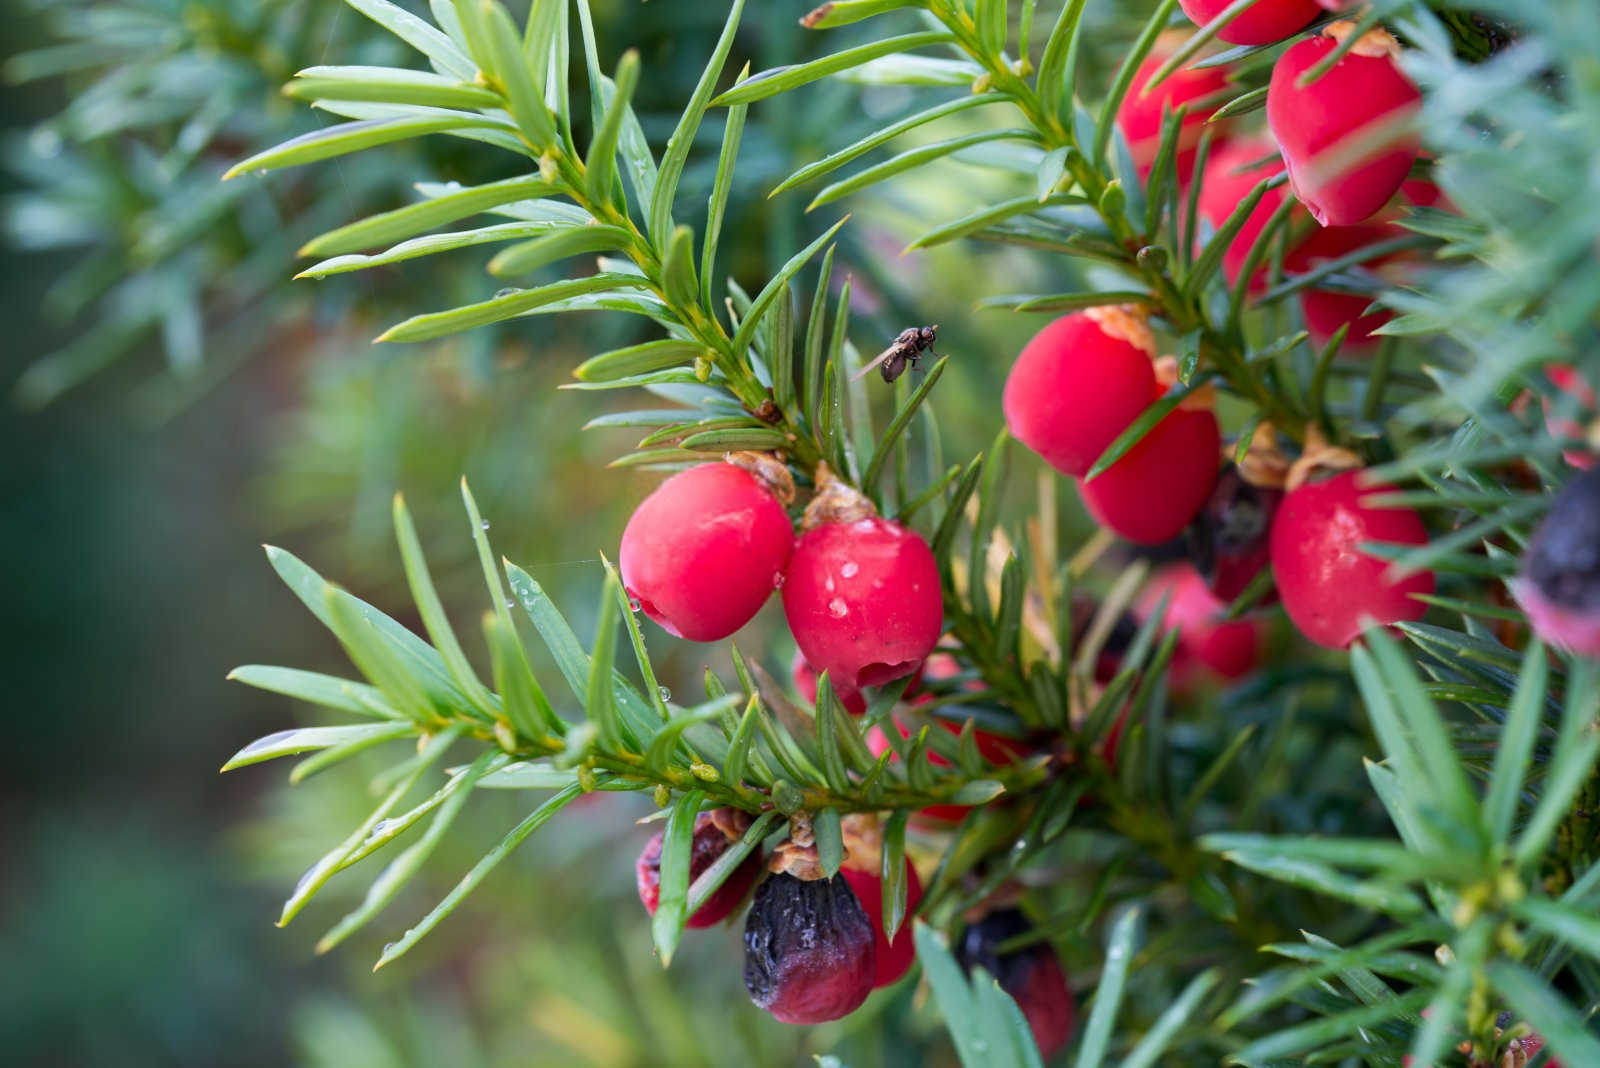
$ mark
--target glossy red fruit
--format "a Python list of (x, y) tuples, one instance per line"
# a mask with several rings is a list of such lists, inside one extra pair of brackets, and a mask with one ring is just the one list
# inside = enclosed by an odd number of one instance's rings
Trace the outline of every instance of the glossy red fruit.
[[(1373, 332), (1392, 319), (1393, 313), (1383, 309), (1369, 310), (1375, 297), (1371, 294), (1343, 292), (1325, 288), (1308, 288), (1299, 293), (1299, 301), (1313, 344), (1325, 345), (1341, 327), (1349, 326), (1341, 351), (1353, 354), (1369, 351), (1378, 343)], [(1399, 227), (1385, 223), (1369, 223), (1350, 227), (1326, 227), (1312, 233), (1284, 258), (1284, 267), (1287, 274), (1301, 274), (1365, 248), (1405, 234)], [(1392, 256), (1364, 261), (1357, 269), (1371, 273), (1396, 258)]]
[(1345, 648), (1359, 636), (1367, 618), (1382, 624), (1421, 619), (1427, 607), (1412, 595), (1432, 593), (1436, 585), (1432, 572), (1419, 572), (1397, 581), (1390, 575), (1390, 562), (1362, 551), (1359, 546), (1366, 541), (1418, 545), (1427, 543), (1427, 533), (1418, 514), (1409, 508), (1377, 508), (1365, 502), (1372, 496), (1393, 491), (1392, 486), (1361, 484), (1361, 471), (1348, 471), (1319, 482), (1309, 482), (1286, 494), (1273, 525), (1270, 546), (1274, 576), (1284, 608), (1299, 630), (1312, 642), (1331, 648)]
[[(1026, 745), (1018, 740), (975, 729), (974, 740), (979, 754), (991, 764), (1002, 766), (1015, 762), (1028, 752)], [(914, 813), (912, 817), (913, 821), (925, 827), (940, 827), (961, 822), (974, 806), (949, 804), (929, 806)], [(873, 756), (878, 757), (892, 748), (882, 726), (874, 726), (867, 732), (866, 743)], [(898, 715), (889, 720), (902, 739), (909, 738), (913, 732), (907, 722)], [(942, 719), (932, 721), (951, 733), (959, 736), (965, 723)], [(950, 761), (930, 748), (927, 751), (929, 762), (935, 766), (950, 766)], [(891, 758), (891, 762), (898, 760), (897, 756)]]
[(1119, 460), (1100, 474), (1078, 484), (1086, 508), (1096, 521), (1132, 543), (1157, 546), (1179, 535), (1205, 504), (1215, 484), (1219, 468), (1220, 430), (1214, 415), (1209, 409), (1178, 407), (1171, 411)]
[(1180, 69), (1169, 76), (1146, 95), (1145, 89), (1151, 78), (1175, 50), (1159, 45), (1137, 70), (1128, 92), (1118, 110), (1117, 122), (1126, 140), (1141, 179), (1148, 179), (1160, 147), (1164, 114), (1189, 104), (1178, 138), (1176, 163), (1179, 181), (1186, 184), (1192, 171), (1198, 141), (1207, 121), (1219, 107), (1229, 85), (1225, 68)]
[(841, 689), (878, 686), (913, 673), (935, 646), (942, 631), (942, 598), (938, 566), (926, 542), (915, 532), (891, 520), (874, 517), (848, 522), (823, 522), (802, 534), (797, 544), (783, 586), (783, 604), (789, 627), (805, 660), (817, 670), (826, 671)]
[(1573, 477), (1556, 497), (1528, 548), (1520, 575), (1512, 584), (1513, 593), (1540, 639), (1589, 657), (1600, 658), (1600, 466)]
[(747, 916), (745, 933), (744, 982), (753, 1002), (784, 1023), (815, 1024), (841, 1018), (861, 1005), (873, 988), (876, 960), (873, 928), (844, 876), (807, 881), (780, 872), (760, 883)]
[[(1190, 560), (1208, 590), (1224, 604), (1232, 604), (1270, 563), (1270, 533), (1272, 520), (1283, 497), (1282, 490), (1251, 484), (1232, 463), (1224, 467), (1205, 505), (1185, 531)], [(1274, 592), (1268, 600), (1277, 599)]]
[(1040, 1053), (1045, 1061), (1065, 1046), (1073, 1033), (1076, 1007), (1061, 964), (1048, 942), (1040, 942), (1003, 954), (996, 947), (1031, 930), (1031, 926), (1019, 909), (996, 909), (976, 923), (968, 926), (956, 946), (956, 958), (968, 972), (974, 967), (983, 967), (1018, 1005), (1027, 1021)]
[[(1546, 397), (1543, 403), (1547, 431), (1555, 438), (1580, 440), (1589, 438), (1591, 432), (1586, 424), (1600, 425), (1600, 417), (1596, 414), (1600, 408), (1595, 389), (1575, 367), (1563, 364), (1553, 364), (1545, 367), (1545, 374), (1558, 389), (1570, 399), (1565, 406), (1574, 406), (1582, 416), (1583, 422), (1568, 418), (1558, 412), (1564, 406)], [(1580, 469), (1588, 469), (1596, 464), (1595, 450), (1578, 448), (1564, 451), (1563, 456), (1570, 464)]]
[[(814, 706), (817, 700), (819, 675), (805, 659), (803, 655), (797, 651), (792, 662), (791, 670), (793, 682), (799, 695)], [(867, 707), (865, 696), (854, 689), (846, 690), (835, 684), (833, 690), (835, 697), (850, 715), (860, 716), (865, 714)]]
[(907, 920), (903, 922), (892, 941), (887, 938), (883, 924), (883, 885), (878, 868), (867, 869), (855, 867), (848, 859), (839, 871), (851, 887), (873, 929), (875, 949), (875, 968), (873, 987), (879, 988), (893, 984), (905, 975), (915, 958), (915, 946), (909, 917), (922, 896), (923, 888), (914, 865), (906, 858), (905, 868)]
[(1261, 664), (1266, 645), (1266, 626), (1259, 621), (1246, 619), (1226, 621), (1222, 618), (1229, 606), (1211, 593), (1191, 564), (1181, 563), (1168, 566), (1154, 576), (1138, 600), (1139, 617), (1147, 619), (1155, 612), (1163, 595), (1169, 597), (1165, 619), (1165, 627), (1181, 627), (1180, 641), (1172, 662), (1171, 680), (1174, 687), (1183, 690), (1208, 674), (1230, 681), (1246, 676)]
[[(1282, 172), (1284, 167), (1275, 147), (1265, 139), (1253, 138), (1224, 144), (1209, 155), (1203, 175), (1198, 205), (1200, 218), (1209, 222), (1213, 230), (1219, 229), (1259, 183)], [(1249, 254), (1273, 215), (1288, 195), (1281, 185), (1267, 191), (1228, 246), (1222, 258), (1222, 270), (1230, 285), (1235, 284)], [(1263, 265), (1252, 274), (1251, 288), (1254, 292), (1264, 287), (1266, 269)]]
[[(1228, 43), (1246, 45), (1266, 45), (1282, 40), (1301, 30), (1321, 13), (1316, 0), (1258, 0), (1218, 33), (1218, 38)], [(1179, 0), (1180, 6), (1186, 15), (1199, 26), (1203, 26), (1220, 14), (1230, 5), (1231, 0)]]
[(728, 462), (704, 464), (671, 476), (638, 506), (627, 524), (621, 542), (619, 565), (624, 587), (645, 614), (673, 635), (695, 641), (716, 641), (731, 635), (753, 617), (776, 587), (790, 558), (794, 543), (793, 528), (782, 504), (770, 489), (753, 474)]
[(1141, 319), (1120, 309), (1104, 308), (1068, 315), (1047, 325), (1025, 345), (1008, 376), (1003, 395), (1003, 408), (1010, 433), (1061, 473), (1076, 477), (1087, 472), (1107, 446), (1143, 411), (1158, 391), (1152, 361), (1155, 354), (1155, 341)]
[(1314, 82), (1302, 87), (1299, 78), (1335, 50), (1349, 23), (1334, 23), (1319, 35), (1293, 45), (1276, 62), (1267, 92), (1267, 119), (1285, 160), (1293, 193), (1323, 226), (1347, 226), (1362, 222), (1379, 212), (1401, 186), (1418, 154), (1419, 137), (1405, 128), (1420, 105), (1420, 92), (1394, 61), (1399, 49), (1393, 38), (1382, 30), (1370, 31), (1354, 49)]
[[(758, 850), (752, 852), (698, 910), (687, 919), (686, 926), (692, 928), (710, 927), (726, 919), (742, 903), (761, 871), (761, 860)], [(690, 853), (690, 878), (691, 882), (721, 857), (737, 835), (741, 817), (703, 812), (697, 815)], [(636, 879), (639, 896), (647, 912), (654, 916), (659, 900), (660, 867), (663, 833), (658, 832), (648, 842), (636, 863)]]

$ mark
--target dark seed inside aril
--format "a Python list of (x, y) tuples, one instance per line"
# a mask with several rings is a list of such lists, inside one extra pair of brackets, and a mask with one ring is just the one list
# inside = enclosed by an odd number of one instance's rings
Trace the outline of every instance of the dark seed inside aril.
[(1526, 559), (1527, 573), (1543, 596), (1562, 608), (1581, 613), (1600, 612), (1600, 467), (1595, 467), (1572, 479), (1556, 498), (1534, 537)]
[(744, 981), (753, 1001), (784, 1023), (812, 1024), (840, 1018), (857, 1008), (871, 991), (875, 970), (874, 931), (853, 891), (842, 875), (820, 880), (802, 880), (787, 874), (774, 874), (759, 886), (746, 919)]
[(1186, 530), (1190, 559), (1213, 593), (1223, 601), (1233, 601), (1268, 563), (1271, 521), (1283, 496), (1283, 491), (1257, 486), (1245, 480), (1236, 466), (1229, 464), (1222, 471), (1207, 503)]

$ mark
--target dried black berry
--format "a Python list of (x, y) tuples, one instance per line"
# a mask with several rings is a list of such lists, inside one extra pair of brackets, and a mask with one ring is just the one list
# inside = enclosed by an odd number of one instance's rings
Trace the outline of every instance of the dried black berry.
[(1229, 464), (1222, 471), (1207, 503), (1186, 530), (1190, 560), (1218, 600), (1233, 602), (1268, 563), (1272, 519), (1284, 495), (1281, 490), (1257, 486), (1246, 480), (1235, 465)]
[(1574, 477), (1556, 498), (1530, 544), (1520, 578), (1512, 587), (1540, 638), (1591, 656), (1600, 657), (1600, 466)]
[(772, 875), (758, 888), (746, 919), (744, 981), (753, 1001), (783, 1023), (813, 1024), (841, 1018), (857, 1008), (872, 990), (875, 971), (874, 931), (850, 886), (842, 876), (807, 881), (782, 873)]
[(986, 970), (1017, 1003), (1026, 1018), (1042, 1056), (1047, 1059), (1068, 1043), (1074, 1028), (1075, 1005), (1059, 960), (1047, 942), (1036, 942), (1008, 952), (1000, 952), (998, 946), (1030, 931), (1032, 927), (1019, 909), (998, 909), (966, 928), (956, 947), (956, 958), (968, 972), (975, 966)]

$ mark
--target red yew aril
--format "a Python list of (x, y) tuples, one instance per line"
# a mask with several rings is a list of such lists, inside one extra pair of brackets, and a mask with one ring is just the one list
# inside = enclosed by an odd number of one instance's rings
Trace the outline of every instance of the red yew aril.
[[(1289, 37), (1311, 23), (1320, 13), (1316, 0), (1258, 0), (1217, 33), (1218, 39), (1232, 44), (1249, 45), (1271, 44)], [(1231, 0), (1179, 0), (1180, 6), (1186, 15), (1199, 26), (1204, 26), (1230, 6)]]
[(1179, 535), (1205, 504), (1217, 479), (1221, 438), (1217, 420), (1209, 407), (1180, 404), (1145, 434), (1128, 452), (1099, 474), (1079, 483), (1080, 496), (1093, 519), (1136, 545), (1158, 545)]
[(1155, 342), (1142, 317), (1127, 310), (1107, 307), (1071, 314), (1049, 324), (1026, 344), (1010, 372), (1003, 392), (1003, 408), (1010, 433), (1061, 473), (1077, 477), (1087, 472), (1105, 449), (1146, 408), (1157, 388), (1153, 366)]
[[(690, 854), (690, 883), (716, 862), (750, 822), (745, 814), (729, 809), (701, 813), (696, 816)], [(744, 900), (761, 871), (760, 849), (752, 852), (686, 922), (688, 928), (703, 928), (715, 925), (733, 913)], [(636, 863), (636, 884), (641, 901), (649, 914), (654, 915), (659, 901), (660, 867), (663, 833), (658, 831), (648, 842)]]
[(826, 671), (842, 690), (876, 686), (912, 674), (935, 646), (942, 631), (943, 609), (938, 566), (926, 542), (917, 533), (893, 521), (871, 516), (844, 522), (823, 521), (803, 533), (796, 546), (783, 586), (782, 598), (788, 625), (805, 660), (817, 670)]
[(1547, 431), (1555, 438), (1586, 440), (1592, 443), (1588, 449), (1571, 449), (1563, 451), (1563, 457), (1576, 468), (1585, 469), (1594, 466), (1600, 445), (1600, 406), (1595, 389), (1574, 366), (1553, 363), (1545, 368), (1546, 377), (1568, 398), (1567, 406), (1575, 405), (1586, 421), (1582, 423), (1559, 414), (1562, 404), (1546, 398), (1543, 403)]
[(1188, 104), (1190, 108), (1183, 120), (1177, 143), (1177, 171), (1180, 182), (1186, 183), (1192, 171), (1198, 142), (1204, 126), (1221, 104), (1220, 96), (1228, 90), (1228, 80), (1224, 68), (1181, 69), (1170, 75), (1151, 91), (1144, 92), (1151, 78), (1173, 53), (1175, 47), (1163, 47), (1159, 41), (1157, 47), (1137, 70), (1128, 92), (1118, 110), (1117, 122), (1126, 140), (1141, 179), (1148, 179), (1160, 146), (1164, 114)]
[(1259, 621), (1246, 619), (1227, 621), (1222, 618), (1228, 605), (1212, 595), (1192, 565), (1183, 562), (1163, 568), (1147, 585), (1137, 604), (1140, 617), (1149, 618), (1155, 611), (1163, 595), (1168, 596), (1164, 626), (1182, 628), (1178, 648), (1172, 661), (1171, 680), (1176, 689), (1185, 689), (1208, 673), (1229, 681), (1244, 677), (1260, 664), (1266, 645), (1266, 627)]
[(738, 630), (755, 615), (780, 581), (794, 546), (793, 527), (778, 496), (762, 479), (735, 464), (720, 462), (701, 465), (671, 476), (637, 507), (623, 533), (618, 562), (624, 587), (645, 614), (675, 636), (701, 642), (721, 640)]
[(955, 947), (956, 960), (969, 972), (974, 966), (984, 968), (1017, 1003), (1028, 1023), (1042, 1058), (1047, 1060), (1066, 1045), (1074, 1031), (1075, 1005), (1061, 964), (1049, 943), (1041, 941), (1004, 953), (997, 947), (1030, 931), (1032, 927), (1018, 908), (1001, 908), (968, 926)]
[[(1309, 288), (1301, 291), (1298, 298), (1313, 343), (1324, 346), (1341, 327), (1349, 326), (1341, 351), (1358, 353), (1369, 350), (1377, 343), (1372, 333), (1393, 318), (1393, 313), (1383, 309), (1368, 311), (1374, 300), (1373, 295), (1344, 292), (1323, 288)], [(1328, 262), (1342, 258), (1361, 249), (1406, 234), (1399, 227), (1379, 222), (1348, 227), (1328, 227), (1317, 230), (1296, 246), (1284, 260), (1285, 272), (1291, 275), (1306, 273)], [(1395, 257), (1366, 260), (1358, 267), (1371, 273)]]
[[(979, 754), (988, 762), (997, 766), (1008, 765), (1026, 754), (1027, 748), (1020, 740), (1004, 737), (987, 731), (974, 729), (974, 741)], [(913, 821), (926, 826), (941, 826), (961, 822), (973, 806), (949, 804), (929, 806), (913, 814)], [(892, 748), (882, 726), (874, 726), (866, 734), (866, 744), (873, 756), (878, 757)], [(895, 715), (889, 721), (902, 739), (909, 739), (913, 732), (905, 719)], [(950, 733), (959, 735), (964, 727), (962, 723), (944, 719), (933, 720)], [(928, 761), (935, 766), (950, 766), (950, 761), (930, 747), (927, 751)], [(891, 758), (891, 762), (900, 759), (896, 756)]]
[(1196, 572), (1212, 595), (1227, 605), (1244, 592), (1261, 572), (1270, 565), (1270, 525), (1283, 496), (1282, 489), (1252, 483), (1240, 468), (1230, 463), (1223, 469), (1205, 505), (1186, 530), (1188, 554)]
[(875, 968), (873, 988), (890, 986), (905, 975), (915, 959), (915, 946), (909, 917), (922, 895), (922, 885), (914, 867), (907, 858), (905, 876), (907, 888), (907, 916), (892, 941), (887, 938), (883, 924), (883, 885), (879, 872), (858, 869), (847, 864), (840, 869), (840, 873), (852, 887), (873, 929), (875, 944)]
[(1283, 154), (1294, 194), (1322, 226), (1354, 226), (1378, 213), (1401, 186), (1418, 154), (1419, 138), (1408, 126), (1420, 105), (1420, 92), (1394, 61), (1400, 50), (1395, 39), (1382, 30), (1373, 30), (1317, 80), (1302, 86), (1299, 79), (1334, 51), (1354, 24), (1332, 23), (1322, 33), (1293, 45), (1277, 60), (1270, 80), (1266, 106), (1269, 125)]
[[(800, 696), (814, 705), (817, 699), (819, 676), (815, 669), (807, 662), (802, 654), (797, 651), (792, 662), (792, 680)], [(860, 716), (865, 714), (867, 708), (865, 696), (853, 689), (846, 690), (835, 684), (833, 690), (836, 699), (851, 715)]]
[[(1275, 147), (1263, 138), (1230, 142), (1213, 151), (1207, 159), (1198, 204), (1200, 219), (1209, 222), (1214, 230), (1219, 229), (1259, 183), (1282, 172), (1284, 167)], [(1283, 185), (1267, 190), (1222, 256), (1222, 270), (1230, 285), (1235, 285), (1252, 248), (1288, 194)], [(1263, 265), (1252, 274), (1251, 290), (1263, 289), (1266, 271)]]
[(1361, 543), (1378, 542), (1425, 545), (1428, 536), (1419, 515), (1411, 509), (1374, 507), (1367, 498), (1394, 490), (1385, 484), (1364, 485), (1360, 470), (1350, 470), (1318, 482), (1307, 482), (1286, 494), (1272, 526), (1271, 564), (1283, 607), (1298, 629), (1312, 642), (1330, 648), (1345, 648), (1359, 636), (1367, 618), (1383, 624), (1421, 619), (1427, 606), (1412, 595), (1433, 593), (1435, 582), (1432, 572), (1418, 572), (1398, 580), (1391, 575), (1391, 562), (1360, 550)]

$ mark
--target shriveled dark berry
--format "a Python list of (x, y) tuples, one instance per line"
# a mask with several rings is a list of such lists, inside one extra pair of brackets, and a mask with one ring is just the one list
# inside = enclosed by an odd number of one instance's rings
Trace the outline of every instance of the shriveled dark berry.
[(746, 919), (744, 981), (753, 1001), (783, 1023), (814, 1024), (841, 1018), (861, 1005), (873, 988), (876, 964), (873, 928), (848, 882), (841, 876), (807, 881), (785, 873), (774, 874), (759, 886)]
[(968, 972), (976, 965), (988, 972), (1017, 1003), (1028, 1023), (1041, 1054), (1046, 1060), (1068, 1043), (1074, 1029), (1075, 1005), (1058, 958), (1047, 942), (1037, 942), (1003, 954), (997, 947), (1031, 930), (1031, 925), (1018, 908), (997, 909), (967, 927), (956, 947), (956, 958)]
[(1592, 657), (1600, 657), (1600, 466), (1572, 478), (1557, 497), (1534, 536), (1524, 560), (1523, 572), (1512, 588), (1540, 638)]
[[(738, 908), (761, 871), (760, 849), (756, 849), (742, 862), (696, 912), (687, 919), (686, 927), (705, 928), (721, 922)], [(690, 856), (690, 876), (691, 882), (721, 857), (731, 843), (730, 831), (736, 826), (726, 817), (720, 820), (715, 813), (703, 812), (697, 815)], [(649, 913), (654, 916), (659, 900), (660, 868), (663, 834), (659, 831), (647, 843), (636, 864), (637, 889), (642, 902)]]
[(1231, 603), (1270, 562), (1270, 535), (1272, 520), (1284, 495), (1282, 490), (1253, 485), (1245, 479), (1236, 466), (1229, 464), (1223, 470), (1206, 504), (1186, 530), (1191, 560), (1212, 593), (1225, 603)]

